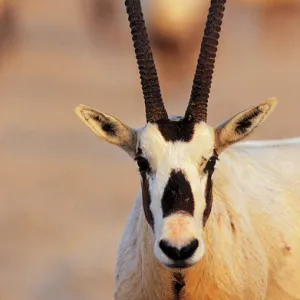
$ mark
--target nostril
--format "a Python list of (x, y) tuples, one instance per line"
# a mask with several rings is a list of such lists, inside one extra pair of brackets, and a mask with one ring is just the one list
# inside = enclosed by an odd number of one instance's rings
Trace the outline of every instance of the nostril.
[(180, 260), (180, 251), (175, 247), (170, 246), (167, 241), (163, 240), (161, 240), (159, 244), (159, 245), (161, 249), (166, 255), (167, 256), (171, 259), (175, 261)]
[(182, 260), (190, 258), (195, 252), (199, 245), (199, 243), (197, 239), (194, 239), (190, 244), (184, 247), (180, 250), (180, 255)]
[(199, 243), (197, 239), (194, 239), (191, 243), (186, 246), (185, 246), (180, 249), (177, 248), (169, 245), (169, 243), (167, 241), (163, 240), (160, 241), (159, 246), (164, 253), (171, 259), (175, 261), (181, 260), (185, 260), (191, 257), (195, 252), (199, 245)]

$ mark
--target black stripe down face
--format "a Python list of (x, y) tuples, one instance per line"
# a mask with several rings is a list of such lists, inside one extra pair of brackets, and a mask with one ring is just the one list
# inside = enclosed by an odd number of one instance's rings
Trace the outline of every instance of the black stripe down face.
[[(189, 139), (181, 138), (184, 133), (181, 129), (183, 124), (176, 126), (172, 123), (164, 122), (165, 127), (162, 134), (162, 125), (149, 123), (139, 133), (138, 148), (135, 159), (141, 176), (142, 196), (142, 201), (145, 219), (154, 233), (155, 238), (154, 253), (159, 261), (170, 268), (184, 268), (192, 266), (200, 260), (204, 253), (203, 234), (204, 226), (209, 216), (212, 206), (212, 175), (215, 161), (210, 158), (214, 155), (214, 130), (205, 123), (193, 124), (193, 130), (188, 133)], [(171, 133), (174, 126), (176, 127), (175, 133)]]
[(192, 192), (191, 187), (185, 176), (183, 172), (181, 171), (172, 170), (169, 179), (165, 188), (164, 193), (162, 199), (162, 210), (164, 218), (172, 214), (180, 212), (184, 214), (188, 214), (192, 216), (194, 215), (194, 201)]

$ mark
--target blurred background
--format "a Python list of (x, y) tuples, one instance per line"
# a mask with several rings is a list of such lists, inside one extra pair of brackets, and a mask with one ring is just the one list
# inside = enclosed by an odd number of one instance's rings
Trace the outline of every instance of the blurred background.
[[(140, 127), (145, 121), (143, 101), (131, 38), (123, 1), (111, 0), (0, 0), (0, 237), (0, 299), (7, 300), (105, 300), (113, 298), (113, 273), (118, 243), (128, 214), (139, 188), (139, 180), (135, 164), (120, 150), (97, 139), (73, 113), (74, 106), (82, 103), (112, 114), (131, 126)], [(299, 135), (300, 83), (300, 17), (299, 0), (228, 0), (209, 106), (209, 124), (215, 125), (238, 112), (271, 96), (277, 96), (280, 102), (272, 117), (254, 134), (253, 139), (274, 139)], [(187, 104), (209, 0), (144, 0), (143, 5), (166, 105), (171, 114), (182, 114)]]

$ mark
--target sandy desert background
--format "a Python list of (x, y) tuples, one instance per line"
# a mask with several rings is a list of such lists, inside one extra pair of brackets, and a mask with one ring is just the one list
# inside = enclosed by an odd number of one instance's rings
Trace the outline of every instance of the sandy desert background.
[[(78, 0), (12, 0), (13, 12), (7, 24), (12, 24), (12, 39), (7, 38), (7, 26), (0, 11), (0, 240), (0, 300), (108, 300), (113, 298), (113, 273), (118, 243), (129, 211), (139, 188), (139, 180), (135, 165), (125, 153), (115, 147), (101, 142), (89, 131), (73, 112), (75, 106), (82, 103), (112, 114), (131, 126), (141, 127), (145, 121), (143, 101), (133, 49), (123, 2), (111, 0), (113, 5), (104, 9), (100, 4), (98, 12), (90, 7), (91, 1), (85, 2)], [(238, 112), (271, 96), (279, 97), (279, 105), (268, 121), (258, 129), (253, 139), (269, 139), (300, 136), (300, 10), (287, 8), (262, 9), (259, 5), (229, 0), (227, 8), (209, 105), (209, 123), (214, 125)], [(193, 75), (191, 71), (171, 72), (169, 81), (167, 71), (161, 62), (157, 67), (162, 74), (162, 86), (167, 109), (172, 114), (182, 114), (187, 104)]]

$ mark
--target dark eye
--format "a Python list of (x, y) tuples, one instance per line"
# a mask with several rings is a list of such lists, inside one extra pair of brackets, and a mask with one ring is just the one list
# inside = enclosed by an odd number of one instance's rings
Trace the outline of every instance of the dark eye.
[(139, 169), (139, 170), (141, 173), (144, 172), (150, 172), (150, 167), (149, 163), (147, 159), (141, 156), (137, 157), (135, 159), (137, 162)]
[(211, 173), (213, 172), (215, 167), (216, 161), (218, 158), (216, 156), (212, 156), (208, 161), (204, 170), (204, 172), (211, 172)]

